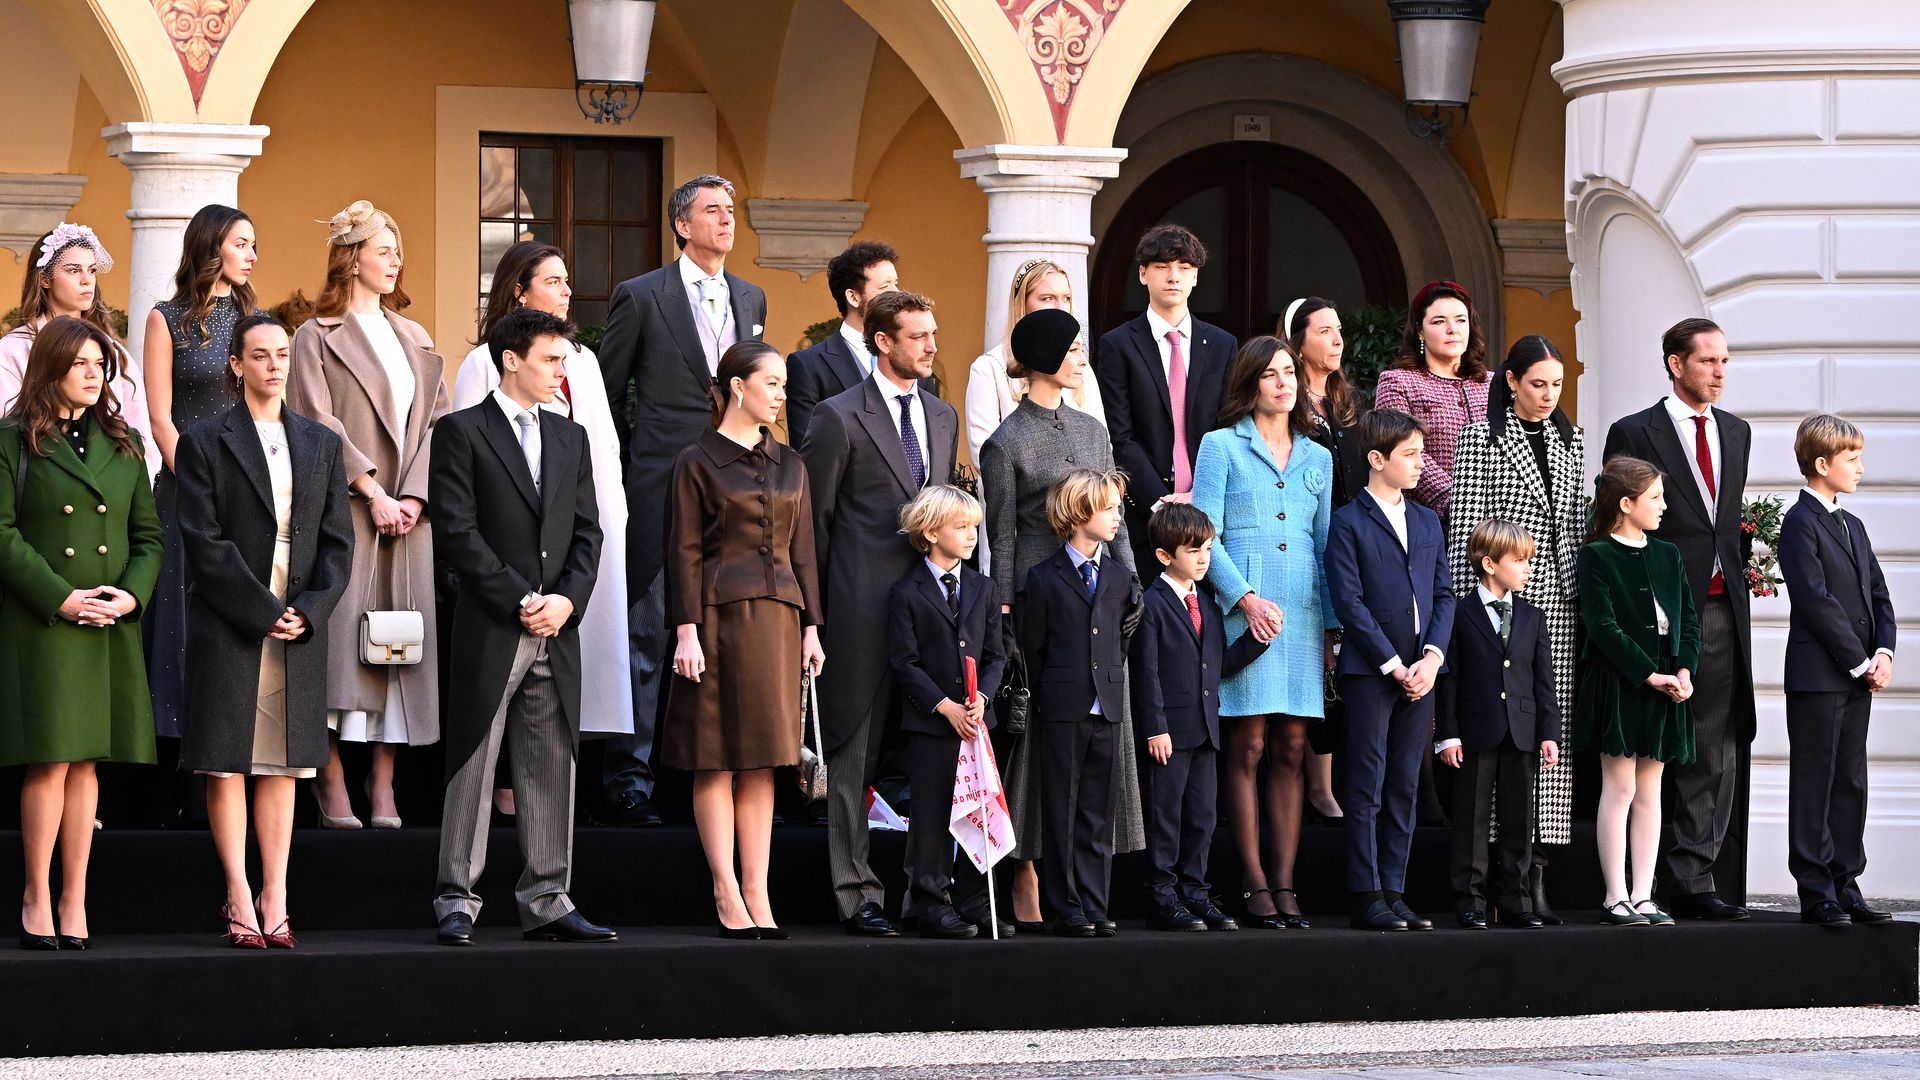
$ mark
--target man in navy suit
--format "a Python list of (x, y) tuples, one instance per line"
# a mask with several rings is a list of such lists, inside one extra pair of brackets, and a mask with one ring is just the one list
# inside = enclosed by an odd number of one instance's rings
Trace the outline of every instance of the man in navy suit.
[[(1673, 914), (1703, 919), (1742, 920), (1748, 910), (1717, 895), (1721, 878), (1738, 898), (1745, 890), (1745, 754), (1756, 733), (1751, 650), (1751, 597), (1745, 571), (1753, 540), (1740, 529), (1752, 438), (1748, 422), (1718, 406), (1730, 360), (1725, 333), (1707, 318), (1690, 318), (1667, 330), (1662, 342), (1665, 369), (1673, 392), (1651, 407), (1616, 421), (1608, 430), (1603, 458), (1624, 454), (1657, 464), (1667, 475), (1667, 514), (1650, 536), (1676, 545), (1681, 551), (1701, 624), (1702, 649), (1690, 706), (1696, 728), (1696, 759), (1668, 766), (1666, 784), (1672, 795), (1673, 847), (1666, 853), (1662, 874)], [(1729, 837), (1734, 838), (1733, 851), (1722, 858)]]
[[(672, 647), (665, 618), (664, 543), (671, 474), (677, 454), (710, 428), (719, 358), (731, 344), (762, 337), (767, 309), (764, 291), (724, 270), (734, 242), (733, 185), (722, 177), (707, 175), (688, 180), (672, 193), (667, 209), (682, 258), (617, 286), (610, 301), (610, 315), (598, 353), (626, 463), (630, 652), (634, 707), (634, 735), (608, 740), (602, 773), (613, 824), (658, 825), (660, 821), (649, 800), (655, 783), (650, 757), (660, 705), (662, 676)], [(631, 428), (627, 404), (630, 386), (635, 390), (636, 407)]]
[(872, 372), (873, 358), (865, 343), (865, 307), (874, 296), (899, 289), (898, 254), (888, 244), (866, 241), (853, 244), (829, 262), (827, 270), (828, 286), (842, 318), (837, 331), (818, 343), (793, 353), (788, 359), (787, 440), (791, 446), (801, 447), (816, 405), (864, 381)]
[(1135, 250), (1135, 261), (1149, 297), (1149, 310), (1100, 337), (1094, 365), (1117, 466), (1128, 473), (1127, 516), (1138, 568), (1155, 566), (1147, 519), (1162, 500), (1185, 502), (1190, 498), (1194, 463), (1203, 434), (1218, 427), (1223, 390), (1238, 344), (1230, 333), (1192, 317), (1187, 304), (1208, 254), (1204, 246), (1189, 230), (1174, 224), (1160, 224), (1145, 232)]
[(1786, 716), (1791, 748), (1789, 787), (1789, 867), (1796, 880), (1803, 920), (1828, 926), (1889, 922), (1892, 915), (1868, 907), (1856, 881), (1866, 864), (1864, 837), (1868, 788), (1866, 746), (1872, 695), (1890, 684), (1896, 635), (1895, 615), (1886, 581), (1861, 520), (1838, 506), (1838, 497), (1856, 491), (1864, 472), (1861, 457), (1865, 437), (1855, 425), (1832, 415), (1815, 415), (1802, 422), (1795, 438), (1795, 455), (1807, 484), (1783, 520), (1778, 553), (1791, 605), (1785, 664)]
[(1332, 516), (1327, 548), (1327, 573), (1334, 609), (1345, 633), (1337, 669), (1348, 722), (1346, 756), (1347, 788), (1343, 793), (1348, 884), (1353, 897), (1352, 926), (1377, 930), (1432, 929), (1431, 921), (1413, 912), (1403, 900), (1419, 771), (1432, 723), (1434, 686), (1445, 660), (1455, 609), (1440, 522), (1435, 512), (1404, 497), (1419, 481), (1425, 430), (1416, 419), (1394, 410), (1376, 409), (1363, 416), (1357, 430), (1371, 469), (1368, 488)]
[(1118, 727), (1125, 715), (1127, 617), (1135, 575), (1106, 548), (1119, 529), (1125, 484), (1122, 473), (1079, 468), (1066, 473), (1048, 493), (1049, 522), (1066, 543), (1058, 553), (1030, 569), (1022, 593), (1017, 637), (1030, 674), (1031, 706), (1039, 759), (1043, 857), (1040, 872), (1043, 897), (1056, 918), (1054, 933), (1068, 937), (1114, 936), (1118, 927), (1108, 916)]
[(1196, 584), (1208, 571), (1215, 531), (1208, 514), (1189, 504), (1168, 504), (1149, 521), (1150, 539), (1163, 570), (1146, 592), (1143, 618), (1129, 645), (1129, 678), (1136, 735), (1143, 743), (1137, 759), (1146, 817), (1150, 927), (1166, 931), (1238, 930), (1238, 923), (1215, 905), (1207, 878), (1207, 862), (1217, 822), (1217, 753), (1220, 747), (1218, 690), (1222, 679), (1238, 672), (1263, 654), (1268, 644), (1248, 632), (1228, 648), (1222, 616), (1213, 600), (1198, 596)]
[[(890, 661), (902, 698), (901, 726), (907, 737), (907, 769), (919, 809), (911, 818), (908, 838), (909, 892), (924, 936), (952, 939), (994, 935), (985, 878), (967, 857), (956, 858), (949, 817), (961, 750), (995, 722), (987, 704), (998, 691), (1006, 663), (998, 604), (993, 602), (993, 582), (964, 563), (977, 545), (982, 508), (972, 496), (948, 484), (925, 487), (899, 513), (901, 529), (922, 559), (891, 587), (888, 600)], [(976, 663), (975, 696), (967, 697), (966, 660)], [(998, 937), (1012, 936), (1013, 924), (1001, 922)]]
[[(1558, 761), (1562, 721), (1555, 692), (1550, 640), (1544, 613), (1518, 595), (1530, 576), (1537, 541), (1524, 527), (1509, 521), (1489, 518), (1477, 524), (1468, 538), (1467, 557), (1481, 581), (1471, 596), (1461, 596), (1448, 671), (1439, 681), (1436, 752), (1445, 764), (1461, 770), (1453, 789), (1452, 875), (1457, 923), (1463, 929), (1487, 929), (1487, 900), (1493, 893), (1505, 927), (1540, 928), (1546, 923), (1532, 908), (1530, 886), (1534, 783), (1543, 762), (1550, 768)], [(1498, 846), (1490, 866), (1487, 835), (1494, 820), (1498, 821)]]

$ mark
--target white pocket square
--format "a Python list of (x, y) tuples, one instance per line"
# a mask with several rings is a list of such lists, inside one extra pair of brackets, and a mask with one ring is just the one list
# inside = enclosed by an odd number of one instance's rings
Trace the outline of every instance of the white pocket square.
[(754, 324), (752, 331), (752, 335), (756, 337), (762, 335), (764, 329), (761, 324)]

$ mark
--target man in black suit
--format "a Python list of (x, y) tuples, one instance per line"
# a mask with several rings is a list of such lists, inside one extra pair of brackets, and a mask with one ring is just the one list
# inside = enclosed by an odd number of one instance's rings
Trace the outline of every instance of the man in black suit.
[(435, 906), (441, 944), (469, 945), (481, 901), (473, 888), (485, 865), (495, 766), (503, 743), (509, 744), (523, 869), (515, 894), (523, 930), (529, 940), (596, 942), (615, 940), (614, 932), (585, 921), (569, 898), (575, 755), (580, 724), (581, 658), (578, 628), (595, 582), (601, 538), (586, 433), (577, 423), (541, 408), (559, 392), (572, 332), (563, 319), (522, 307), (504, 317), (489, 336), (489, 353), (502, 374), (500, 388), (476, 405), (443, 418), (435, 430), (429, 489), (438, 551), (461, 581), (452, 622), (452, 647), (469, 674), (448, 687), (445, 738), (447, 776)]
[[(1668, 766), (1674, 842), (1663, 863), (1673, 914), (1716, 920), (1747, 919), (1747, 910), (1718, 896), (1716, 870), (1738, 897), (1744, 896), (1746, 751), (1756, 732), (1750, 636), (1751, 598), (1745, 572), (1752, 541), (1740, 528), (1751, 446), (1751, 428), (1744, 419), (1714, 405), (1722, 395), (1730, 356), (1724, 332), (1710, 320), (1692, 317), (1673, 326), (1663, 337), (1664, 366), (1674, 392), (1649, 408), (1616, 421), (1608, 430), (1603, 457), (1625, 454), (1654, 463), (1667, 474), (1667, 512), (1660, 529), (1648, 534), (1680, 548), (1701, 623), (1702, 648), (1691, 701), (1698, 753), (1693, 763)], [(1729, 835), (1736, 837), (1731, 858), (1720, 862)]]
[(865, 307), (875, 296), (898, 289), (897, 252), (885, 243), (863, 242), (853, 244), (827, 264), (828, 286), (843, 320), (837, 331), (818, 343), (792, 354), (788, 360), (787, 432), (789, 445), (801, 446), (813, 413), (819, 403), (862, 382), (871, 374), (874, 360), (865, 343)]
[(1194, 464), (1203, 434), (1218, 427), (1223, 391), (1238, 344), (1230, 333), (1192, 317), (1187, 304), (1208, 254), (1204, 246), (1189, 230), (1174, 224), (1160, 224), (1145, 232), (1135, 250), (1135, 261), (1149, 297), (1148, 311), (1101, 336), (1094, 364), (1117, 466), (1128, 473), (1127, 520), (1138, 567), (1156, 566), (1148, 536), (1149, 515), (1162, 500), (1189, 502)]
[[(670, 264), (616, 286), (599, 355), (626, 464), (629, 621), (635, 734), (607, 741), (602, 775), (614, 824), (658, 825), (660, 820), (650, 802), (654, 784), (651, 755), (671, 641), (665, 622), (664, 541), (672, 466), (678, 453), (711, 427), (715, 373), (724, 350), (739, 341), (761, 339), (766, 318), (765, 292), (725, 270), (725, 260), (734, 243), (733, 185), (722, 177), (707, 175), (688, 180), (673, 192), (667, 209), (682, 256)], [(629, 427), (628, 388), (633, 387), (635, 404)]]
[(1166, 931), (1239, 930), (1238, 923), (1215, 905), (1207, 878), (1208, 858), (1217, 822), (1217, 754), (1221, 745), (1218, 696), (1221, 681), (1259, 658), (1268, 646), (1249, 631), (1227, 647), (1223, 619), (1215, 602), (1198, 595), (1196, 585), (1209, 568), (1215, 530), (1206, 513), (1191, 505), (1171, 504), (1155, 513), (1149, 524), (1151, 542), (1163, 570), (1145, 590), (1144, 616), (1129, 645), (1129, 679), (1136, 736), (1143, 743), (1136, 757), (1146, 814), (1150, 926)]
[(822, 403), (813, 415), (801, 453), (806, 463), (815, 518), (816, 560), (822, 575), (821, 641), (832, 661), (820, 679), (821, 730), (828, 767), (829, 860), (840, 914), (850, 933), (892, 937), (897, 933), (882, 911), (885, 891), (869, 865), (865, 794), (874, 779), (895, 696), (884, 613), (889, 587), (913, 566), (918, 556), (898, 530), (899, 510), (924, 487), (949, 481), (956, 461), (959, 421), (956, 410), (916, 383), (930, 374), (937, 349), (937, 327), (930, 298), (896, 290), (870, 301), (866, 322), (867, 344), (877, 358), (873, 376)]
[[(1503, 927), (1540, 928), (1546, 922), (1532, 907), (1530, 885), (1535, 780), (1543, 762), (1550, 767), (1558, 761), (1562, 722), (1553, 677), (1551, 642), (1544, 612), (1520, 597), (1538, 544), (1526, 529), (1508, 520), (1486, 519), (1473, 529), (1465, 552), (1481, 583), (1458, 600), (1448, 671), (1438, 682), (1436, 751), (1443, 763), (1461, 770), (1453, 785), (1452, 879), (1458, 925), (1465, 929), (1486, 929), (1489, 893), (1498, 903)], [(1498, 845), (1490, 861), (1488, 849), (1490, 825), (1498, 821)]]
[(1897, 627), (1887, 582), (1861, 520), (1838, 506), (1839, 496), (1856, 492), (1863, 475), (1864, 433), (1838, 416), (1821, 414), (1803, 420), (1795, 437), (1795, 456), (1807, 483), (1785, 515), (1780, 532), (1779, 561), (1791, 604), (1784, 679), (1790, 752), (1788, 829), (1790, 870), (1796, 880), (1803, 921), (1832, 926), (1887, 923), (1894, 917), (1867, 905), (1856, 880), (1867, 864), (1864, 842), (1868, 788), (1867, 741), (1872, 695), (1885, 689), (1891, 681)]

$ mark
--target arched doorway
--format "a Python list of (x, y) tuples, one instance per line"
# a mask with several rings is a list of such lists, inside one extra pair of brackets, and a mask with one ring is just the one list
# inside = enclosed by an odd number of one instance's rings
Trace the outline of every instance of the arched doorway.
[(1200, 148), (1165, 164), (1134, 190), (1108, 227), (1093, 273), (1093, 325), (1100, 334), (1144, 310), (1148, 301), (1132, 258), (1135, 239), (1156, 223), (1171, 222), (1189, 227), (1209, 249), (1209, 259), (1190, 304), (1197, 318), (1219, 325), (1241, 339), (1273, 332), (1288, 303), (1296, 297), (1319, 294), (1346, 306), (1400, 302), (1405, 277), (1398, 247), (1380, 213), (1354, 183), (1322, 160), (1293, 148), (1267, 143), (1235, 142)]

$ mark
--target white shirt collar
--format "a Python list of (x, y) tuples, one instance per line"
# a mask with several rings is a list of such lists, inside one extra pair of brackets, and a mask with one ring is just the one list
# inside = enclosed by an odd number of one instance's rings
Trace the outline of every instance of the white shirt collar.
[(697, 287), (697, 284), (710, 276), (718, 278), (718, 283), (724, 291), (726, 287), (724, 267), (718, 275), (709, 275), (695, 263), (684, 252), (677, 260), (682, 281), (689, 287)]
[(1064, 547), (1076, 571), (1081, 565), (1092, 562), (1098, 572), (1105, 550), (1105, 543), (1097, 545), (1095, 554), (1091, 557), (1084, 556), (1069, 542)]
[(904, 391), (884, 374), (878, 363), (878, 357), (872, 359), (872, 370), (869, 377), (879, 389), (890, 410), (897, 410), (897, 399), (905, 393), (913, 397), (910, 407), (917, 408), (921, 406), (917, 383)]
[[(492, 399), (505, 415), (510, 425), (516, 425), (518, 417), (529, 410), (516, 402), (505, 394), (503, 390), (496, 388), (491, 395)], [(539, 406), (535, 406), (536, 418)]]
[(1610, 538), (1615, 541), (1628, 547), (1637, 549), (1646, 548), (1649, 539), (1644, 536), (1637, 540), (1631, 539), (1619, 533), (1613, 533)]
[(1185, 597), (1196, 594), (1197, 589), (1195, 584), (1189, 584), (1184, 587), (1164, 572), (1160, 576), (1160, 580), (1166, 583), (1173, 591), (1185, 603)]
[(929, 557), (923, 559), (923, 562), (938, 584), (942, 576), (952, 574), (958, 582), (962, 576), (962, 564), (957, 564), (953, 570), (947, 570), (942, 568)]
[(1512, 601), (1513, 597), (1510, 592), (1506, 598), (1496, 597), (1483, 583), (1475, 588), (1482, 607), (1488, 607), (1502, 599)]
[(1163, 342), (1168, 331), (1177, 329), (1181, 332), (1183, 344), (1190, 346), (1193, 340), (1192, 329), (1192, 317), (1190, 309), (1178, 324), (1169, 323), (1150, 307), (1146, 314), (1152, 334), (1157, 342)]
[(1399, 500), (1395, 502), (1389, 502), (1379, 498), (1369, 490), (1368, 494), (1380, 509), (1393, 517), (1404, 519), (1407, 514), (1407, 498), (1404, 492)]
[(875, 359), (867, 348), (863, 331), (855, 331), (843, 321), (838, 329), (840, 335), (855, 357), (862, 365), (870, 368), (874, 366)]
[(1663, 406), (1676, 424), (1691, 424), (1694, 417), (1705, 416), (1710, 427), (1714, 426), (1715, 422), (1711, 406), (1706, 407), (1701, 413), (1695, 413), (1683, 402), (1679, 399), (1677, 394), (1670, 394), (1663, 399)]
[(1818, 501), (1826, 512), (1831, 514), (1840, 508), (1836, 501), (1828, 498), (1809, 486), (1803, 486), (1802, 491), (1810, 495)]

